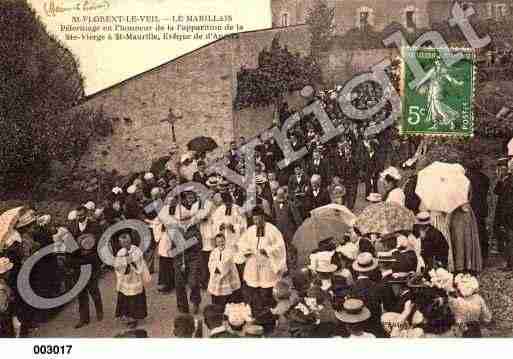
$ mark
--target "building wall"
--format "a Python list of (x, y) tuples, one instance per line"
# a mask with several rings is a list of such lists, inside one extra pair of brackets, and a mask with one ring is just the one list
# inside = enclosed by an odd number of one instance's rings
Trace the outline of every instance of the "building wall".
[(222, 39), (157, 68), (91, 96), (82, 104), (71, 110), (103, 108), (105, 115), (113, 121), (114, 133), (112, 137), (100, 140), (92, 144), (81, 162), (82, 169), (101, 168), (108, 170), (116, 169), (121, 173), (146, 170), (152, 160), (168, 154), (171, 137), (170, 125), (161, 121), (166, 118), (170, 107), (179, 110), (184, 118), (177, 121), (175, 128), (178, 144), (183, 150), (192, 138), (203, 135), (212, 137), (222, 148), (227, 149), (230, 141), (241, 134), (250, 138), (272, 125), (272, 109), (237, 111), (233, 111), (233, 102), (237, 89), (236, 79), (241, 67), (254, 68), (258, 65), (258, 53), (265, 48), (269, 48), (274, 37), (279, 34), (281, 43), (286, 44), (291, 52), (300, 52), (303, 56), (309, 52), (309, 39), (305, 26), (243, 33)]
[(151, 160), (168, 154), (171, 137), (170, 125), (160, 122), (166, 118), (170, 107), (177, 108), (184, 117), (175, 126), (178, 144), (183, 148), (190, 139), (207, 133), (221, 145), (233, 137), (232, 98), (233, 80), (231, 57), (232, 39), (223, 39), (172, 62), (94, 95), (83, 104), (73, 109), (73, 112), (84, 108), (103, 109), (105, 114), (111, 119), (114, 126), (114, 136), (92, 144), (81, 162), (82, 168), (104, 168), (108, 170), (116, 169), (122, 173), (148, 169)]

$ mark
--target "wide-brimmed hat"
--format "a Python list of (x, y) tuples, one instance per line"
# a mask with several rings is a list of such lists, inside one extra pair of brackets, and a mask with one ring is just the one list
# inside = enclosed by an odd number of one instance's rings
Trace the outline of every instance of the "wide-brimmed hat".
[(78, 237), (77, 241), (80, 247), (85, 250), (89, 250), (93, 249), (96, 243), (96, 239), (95, 239), (94, 235), (87, 233)]
[(431, 217), (429, 212), (424, 211), (419, 213), (418, 213), (416, 217), (418, 226), (419, 225), (427, 225), (431, 224)]
[(218, 177), (216, 176), (209, 176), (205, 184), (209, 187), (214, 187), (218, 185), (219, 183), (220, 182)]
[(96, 206), (94, 202), (90, 201), (89, 201), (83, 205), (87, 210), (91, 211), (95, 210)]
[(344, 301), (342, 310), (334, 312), (337, 319), (344, 323), (353, 324), (360, 323), (368, 320), (371, 316), (369, 309), (365, 306), (363, 300), (351, 298)]
[(37, 218), (37, 224), (40, 226), (44, 226), (48, 225), (51, 221), (51, 216), (47, 214), (43, 215), (42, 215), (38, 217)]
[(261, 206), (256, 206), (252, 211), (252, 216), (265, 216), (265, 212)]
[(333, 252), (318, 252), (310, 255), (310, 263), (308, 267), (310, 270), (320, 273), (332, 273), (336, 271), (338, 267), (334, 264), (330, 262), (333, 255)]
[(389, 167), (383, 171), (380, 176), (383, 178), (384, 178), (387, 176), (389, 176), (394, 179), (398, 181), (402, 180), (402, 176), (399, 170), (395, 167)]
[(0, 260), (0, 274), (4, 274), (6, 273), (13, 268), (13, 264), (8, 257), (1, 257)]
[[(387, 333), (391, 333), (394, 328), (403, 328), (404, 324), (401, 320), (401, 313), (391, 312), (384, 312), (381, 317), (381, 322), (384, 328)], [(424, 315), (419, 311), (415, 311), (412, 317), (411, 321), (411, 325), (414, 327), (421, 325), (424, 321)]]
[(343, 245), (339, 246), (336, 248), (336, 252), (341, 254), (345, 257), (351, 260), (355, 260), (358, 256), (359, 250), (358, 246), (352, 242), (348, 242)]
[(267, 182), (267, 180), (264, 175), (257, 175), (256, 174), (255, 179), (256, 184), (263, 184)]
[(73, 221), (76, 220), (78, 212), (76, 211), (78, 210), (73, 210), (69, 212), (67, 218), (69, 221)]
[(423, 276), (417, 275), (412, 275), (407, 281), (407, 286), (410, 288), (424, 288), (429, 286), (430, 282), (426, 280)]
[(115, 187), (112, 189), (112, 193), (115, 195), (119, 195), (123, 193), (123, 189), (120, 187)]
[(353, 263), (352, 266), (355, 271), (360, 272), (367, 272), (375, 270), (378, 266), (378, 261), (374, 258), (372, 254), (368, 252), (364, 252), (359, 254), (356, 259)]
[(377, 193), (370, 193), (366, 198), (367, 201), (374, 203), (382, 202), (383, 199), (381, 194)]
[(305, 98), (308, 98), (314, 95), (315, 91), (313, 87), (309, 85), (308, 85), (304, 87), (303, 88), (300, 92), (300, 95)]
[(16, 225), (16, 228), (21, 228), (31, 224), (37, 220), (36, 215), (34, 210), (30, 209), (25, 212), (26, 213), (21, 214)]

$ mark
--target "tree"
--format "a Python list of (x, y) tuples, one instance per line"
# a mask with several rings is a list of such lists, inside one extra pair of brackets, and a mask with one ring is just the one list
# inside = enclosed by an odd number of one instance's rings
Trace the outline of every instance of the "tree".
[[(0, 85), (0, 139), (2, 143), (0, 154), (0, 184), (4, 189), (10, 185), (17, 190), (30, 189), (38, 176), (43, 175), (55, 153), (64, 149), (59, 141), (49, 141), (52, 137), (52, 131), (62, 133), (59, 113), (68, 109), (84, 96), (83, 79), (79, 71), (79, 65), (72, 53), (57, 40), (48, 34), (44, 25), (33, 9), (23, 0), (5, 0), (0, 3)], [(80, 136), (80, 133), (66, 132), (66, 136)]]
[(237, 96), (234, 105), (236, 109), (240, 109), (252, 106), (252, 107), (267, 106), (274, 104), (278, 109), (286, 93), (302, 89), (305, 86), (319, 83), (322, 77), (320, 67), (315, 63), (311, 57), (303, 57), (299, 54), (292, 54), (286, 46), (282, 47), (279, 41), (279, 37), (275, 37), (271, 44), (270, 50), (265, 49), (258, 55), (259, 65), (257, 69), (250, 69), (242, 68), (237, 77), (238, 82), (237, 89)]
[(335, 9), (327, 6), (323, 1), (319, 0), (315, 2), (313, 7), (307, 10), (306, 20), (311, 36), (311, 56), (317, 61), (319, 60), (321, 52), (325, 50), (329, 47), (335, 28), (334, 21)]

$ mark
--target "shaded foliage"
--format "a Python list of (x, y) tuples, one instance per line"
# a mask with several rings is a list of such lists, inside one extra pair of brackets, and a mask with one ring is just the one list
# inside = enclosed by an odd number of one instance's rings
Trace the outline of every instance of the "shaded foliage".
[(258, 68), (254, 69), (241, 68), (237, 76), (237, 94), (234, 106), (237, 110), (244, 108), (251, 107), (268, 106), (280, 101), (286, 93), (302, 89), (305, 85), (319, 83), (321, 80), (321, 70), (311, 57), (302, 57), (298, 53), (292, 54), (286, 46), (282, 47), (279, 42), (279, 38), (275, 37), (272, 42), (270, 50), (265, 49), (258, 55)]
[[(84, 96), (83, 82), (78, 63), (70, 51), (57, 40), (48, 34), (43, 24), (32, 8), (24, 1), (5, 0), (0, 3), (0, 86), (0, 138), (2, 145), (0, 152), (0, 183), (4, 189), (9, 186), (18, 190), (30, 189), (36, 177), (46, 174), (47, 165), (54, 156), (61, 151), (66, 142), (65, 138), (82, 135), (73, 131), (73, 126), (63, 125), (60, 117), (55, 115), (69, 108)], [(56, 132), (65, 137), (56, 139)]]

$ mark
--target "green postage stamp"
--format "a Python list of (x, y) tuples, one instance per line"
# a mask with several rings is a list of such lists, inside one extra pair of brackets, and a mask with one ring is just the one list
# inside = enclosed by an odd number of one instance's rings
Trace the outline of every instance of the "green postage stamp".
[[(401, 133), (407, 135), (433, 135), (460, 136), (469, 137), (473, 135), (474, 124), (473, 103), (475, 80), (475, 60), (474, 51), (467, 49), (447, 49), (443, 50), (431, 48), (404, 48), (401, 76), (402, 113), (401, 128)], [(424, 72), (421, 77), (417, 73), (417, 78), (407, 62), (415, 57), (422, 67)], [(459, 60), (455, 57), (458, 52), (462, 56)]]

